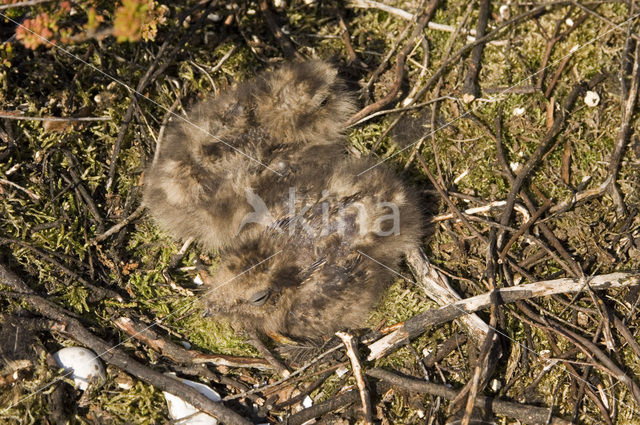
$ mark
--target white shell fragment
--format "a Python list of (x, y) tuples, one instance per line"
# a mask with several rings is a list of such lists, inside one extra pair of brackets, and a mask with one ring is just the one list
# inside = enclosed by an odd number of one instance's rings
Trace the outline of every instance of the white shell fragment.
[[(170, 419), (178, 420), (185, 418), (184, 420), (177, 422), (183, 425), (217, 425), (219, 421), (206, 413), (200, 412), (197, 408), (178, 397), (170, 393), (163, 391), (167, 403)], [(181, 378), (177, 378), (187, 385), (194, 388), (212, 401), (221, 401), (220, 395), (209, 387), (201, 383)]]
[(337, 369), (336, 368), (336, 372), (335, 370), (337, 376), (340, 377), (344, 376), (349, 370), (347, 367), (341, 367)]
[(513, 116), (520, 116), (524, 114), (525, 112), (525, 108), (523, 107), (515, 107), (513, 111)]
[(308, 408), (312, 407), (313, 403), (313, 401), (308, 395), (303, 399), (302, 403), (301, 403), (304, 408)]
[(499, 7), (499, 13), (500, 17), (504, 20), (509, 19), (511, 16), (510, 9), (508, 4), (504, 4)]
[(584, 100), (585, 104), (589, 107), (594, 107), (598, 105), (600, 100), (600, 97), (598, 93), (590, 90), (586, 92)]
[(490, 386), (491, 390), (495, 392), (499, 391), (502, 387), (502, 383), (497, 379), (493, 379), (490, 384)]
[(106, 380), (106, 375), (105, 370), (98, 356), (91, 350), (81, 347), (68, 347), (60, 350), (52, 356), (58, 365), (66, 370), (71, 372), (70, 376), (74, 381), (77, 387), (84, 391), (88, 388), (89, 384), (92, 380)]

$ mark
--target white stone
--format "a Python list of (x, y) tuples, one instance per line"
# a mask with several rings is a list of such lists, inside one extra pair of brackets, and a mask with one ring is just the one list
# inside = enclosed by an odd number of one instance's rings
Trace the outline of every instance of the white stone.
[(304, 408), (308, 408), (311, 407), (313, 405), (313, 401), (308, 395), (303, 399), (302, 404), (302, 405)]
[(68, 347), (60, 350), (53, 355), (53, 357), (59, 366), (70, 372), (70, 376), (74, 381), (77, 387), (84, 391), (88, 388), (90, 382), (94, 380), (100, 381), (106, 379), (106, 374), (102, 363), (97, 355), (91, 350), (81, 347)]
[(600, 97), (598, 93), (590, 90), (586, 92), (584, 99), (585, 104), (590, 107), (594, 107), (598, 105), (600, 101)]
[(336, 375), (339, 377), (341, 377), (345, 375), (349, 370), (347, 367), (341, 367), (337, 369), (336, 370)]
[[(218, 425), (217, 419), (205, 413), (201, 412), (192, 405), (186, 402), (180, 398), (170, 393), (163, 391), (168, 407), (170, 417), (175, 420), (185, 419), (178, 422), (183, 425)], [(201, 383), (179, 378), (175, 378), (180, 380), (187, 385), (197, 390), (211, 400), (216, 402), (221, 400), (220, 395), (209, 387)]]
[(510, 18), (511, 16), (510, 9), (508, 5), (506, 4), (504, 4), (499, 7), (499, 14), (501, 18), (505, 20)]

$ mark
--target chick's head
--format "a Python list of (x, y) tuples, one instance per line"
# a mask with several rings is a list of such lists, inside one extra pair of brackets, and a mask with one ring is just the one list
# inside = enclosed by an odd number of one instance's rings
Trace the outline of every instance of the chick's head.
[(265, 334), (280, 334), (285, 328), (286, 319), (301, 280), (299, 268), (281, 253), (263, 249), (257, 241), (252, 241), (236, 251), (228, 253), (208, 283), (207, 292), (204, 297), (205, 305), (209, 315), (228, 319), (234, 326), (247, 331), (254, 331)]

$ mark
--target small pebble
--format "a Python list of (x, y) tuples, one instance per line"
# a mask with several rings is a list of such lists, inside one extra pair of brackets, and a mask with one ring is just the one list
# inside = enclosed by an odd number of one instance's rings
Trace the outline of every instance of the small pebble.
[(594, 107), (598, 105), (600, 101), (600, 97), (597, 92), (590, 90), (586, 92), (584, 99), (585, 104), (589, 107)]

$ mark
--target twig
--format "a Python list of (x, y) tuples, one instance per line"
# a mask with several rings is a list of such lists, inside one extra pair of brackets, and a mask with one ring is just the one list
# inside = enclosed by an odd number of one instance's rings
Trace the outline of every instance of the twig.
[[(465, 299), (434, 310), (428, 310), (415, 316), (401, 324), (391, 333), (368, 345), (370, 350), (369, 360), (378, 359), (400, 347), (403, 342), (421, 335), (428, 327), (438, 325), (491, 306), (491, 292)], [(520, 300), (562, 293), (570, 293), (583, 291), (587, 283), (592, 290), (600, 290), (632, 286), (640, 284), (640, 273), (613, 273), (591, 277), (587, 282), (578, 279), (568, 278), (544, 281), (504, 288), (496, 289), (499, 304), (511, 303)]]
[(0, 10), (10, 9), (11, 8), (24, 7), (28, 7), (43, 3), (53, 1), (51, 0), (27, 0), (29, 1), (15, 2), (17, 3), (8, 4), (4, 4), (0, 5)]
[(277, 23), (269, 6), (269, 0), (259, 0), (258, 4), (260, 10), (269, 29), (276, 40), (280, 45), (285, 55), (290, 58), (303, 59), (303, 56), (298, 52), (296, 50), (288, 36), (284, 34), (280, 27)]
[[(585, 91), (587, 87), (587, 83), (581, 83), (576, 85), (566, 97), (559, 111), (555, 114), (553, 126), (547, 132), (535, 151), (522, 167), (513, 180), (507, 200), (507, 205), (501, 217), (500, 224), (507, 225), (511, 217), (513, 207), (515, 204), (517, 194), (520, 192), (521, 187), (525, 180), (544, 155), (564, 127), (566, 114), (572, 107), (579, 95)], [(501, 237), (505, 232), (500, 232)]]
[(608, 189), (616, 205), (618, 214), (622, 216), (626, 214), (626, 207), (617, 187), (616, 180), (620, 163), (632, 129), (630, 124), (636, 104), (640, 82), (640, 42), (636, 42), (636, 46), (634, 54), (634, 59), (631, 83), (624, 106), (622, 117), (622, 123), (614, 147), (611, 157), (608, 169), (608, 178), (609, 182)]
[(348, 26), (345, 20), (343, 11), (342, 4), (337, 4), (337, 14), (340, 31), (340, 34), (344, 43), (349, 59), (350, 63), (359, 66), (364, 69), (368, 68), (367, 64), (360, 60), (357, 55), (353, 47), (350, 39), (350, 35)]
[(39, 200), (40, 196), (30, 190), (23, 187), (9, 180), (2, 178), (0, 178), (0, 184), (10, 185), (11, 186), (26, 193), (28, 196), (34, 200)]
[(363, 374), (362, 368), (356, 350), (356, 344), (353, 336), (345, 332), (337, 332), (336, 334), (342, 341), (345, 346), (347, 354), (350, 360), (352, 366), (352, 370), (359, 390), (360, 398), (365, 419), (365, 424), (373, 424), (372, 417), (372, 409), (369, 394)]
[[(556, 254), (543, 244), (543, 248), (549, 252), (556, 261), (571, 274), (575, 276), (581, 276), (581, 270), (575, 261), (558, 240), (552, 231), (543, 223), (538, 223), (539, 228), (545, 237), (553, 246), (557, 250), (564, 261), (558, 258)], [(496, 143), (498, 160), (502, 167), (505, 175), (512, 186), (514, 183), (515, 179), (505, 157), (502, 142), (502, 128), (501, 124), (502, 116), (502, 110), (500, 109), (498, 114), (495, 119), (496, 132), (495, 136), (474, 114), (469, 115), (475, 123), (479, 124)], [(533, 216), (537, 209), (529, 196), (525, 190), (520, 190), (520, 196)]]
[[(587, 395), (600, 411), (605, 422), (609, 425), (613, 425), (608, 413), (607, 410), (598, 396), (590, 385), (586, 385), (583, 387)], [(565, 357), (568, 353), (563, 353), (557, 345), (552, 333), (549, 331), (545, 331), (550, 345), (556, 358)], [(578, 371), (569, 361), (562, 360), (564, 365), (572, 376), (573, 377), (581, 376)], [(579, 349), (576, 348), (571, 352), (578, 353)], [(528, 323), (527, 318), (523, 322)], [(576, 403), (576, 407), (580, 405), (580, 403)], [(579, 402), (581, 400), (576, 398)], [(548, 370), (550, 368), (544, 368)], [(529, 387), (533, 389), (533, 386)]]
[(433, 367), (437, 363), (444, 359), (447, 355), (457, 348), (465, 344), (467, 340), (467, 336), (461, 333), (456, 333), (450, 337), (438, 346), (435, 350), (425, 357), (422, 361), (426, 367)]
[(286, 421), (287, 425), (301, 425), (306, 423), (315, 418), (344, 406), (358, 401), (359, 397), (359, 393), (356, 391), (348, 391), (322, 403), (313, 406), (288, 417)]
[[(573, 0), (571, 4), (581, 9), (587, 13), (593, 16), (611, 26), (620, 32), (624, 33), (627, 31), (614, 22), (603, 16), (590, 9), (584, 5), (580, 4), (580, 2)], [(638, 42), (640, 42), (640, 37), (634, 33), (630, 33), (629, 36)], [(631, 9), (629, 13), (634, 13)]]
[(273, 368), (284, 378), (290, 377), (291, 373), (287, 367), (280, 362), (263, 343), (260, 338), (256, 333), (250, 333), (248, 341), (254, 346)]
[(139, 206), (139, 207), (123, 220), (113, 226), (109, 229), (103, 233), (96, 236), (89, 243), (93, 245), (106, 239), (113, 234), (117, 233), (136, 219), (141, 216), (145, 208), (144, 204)]
[(385, 56), (376, 69), (372, 72), (366, 85), (363, 90), (370, 98), (374, 98), (371, 92), (371, 89), (374, 83), (386, 68), (393, 55), (407, 35), (408, 35), (411, 28), (414, 24), (418, 16), (422, 13), (426, 0), (421, 0), (418, 6), (416, 15), (412, 15), (410, 20), (395, 40), (395, 41), (391, 48), (387, 51)]
[[(465, 75), (462, 91), (463, 97), (462, 95), (463, 102), (468, 103), (472, 102), (480, 93), (480, 91), (477, 80), (480, 70), (482, 55), (484, 49), (485, 43), (478, 43), (473, 49), (470, 57), (468, 61), (467, 71)], [(480, 3), (479, 13), (476, 32), (479, 37), (483, 37), (485, 34), (490, 13), (490, 0), (481, 0)]]
[(275, 387), (291, 379), (296, 376), (302, 374), (306, 370), (318, 362), (318, 361), (336, 351), (342, 346), (336, 345), (313, 358), (305, 364), (294, 371), (287, 377), (281, 379), (275, 382), (259, 387), (253, 388), (249, 390), (234, 395), (228, 396), (223, 399), (224, 401), (238, 399), (246, 396), (252, 394), (259, 392), (263, 392), (268, 389)]
[[(460, 212), (467, 216), (487, 213), (494, 209), (502, 207), (506, 205), (506, 201), (493, 201), (488, 204), (476, 207), (472, 207)], [(435, 216), (431, 218), (426, 222), (430, 224), (452, 219), (456, 218), (456, 214), (452, 213), (448, 213)], [(532, 220), (528, 212), (524, 206), (516, 204), (514, 208), (516, 211), (522, 213), (524, 220), (528, 221)]]
[(574, 344), (590, 359), (598, 359), (601, 363), (594, 364), (601, 370), (612, 375), (618, 380), (622, 382), (628, 388), (637, 404), (640, 405), (640, 386), (619, 367), (594, 343), (588, 339), (558, 324), (555, 320), (545, 316), (541, 316), (535, 313), (525, 306), (521, 301), (518, 306), (523, 312), (533, 320), (535, 325), (552, 331), (562, 336), (570, 341)]
[[(441, 306), (445, 306), (458, 302), (462, 299), (450, 285), (446, 276), (433, 268), (425, 254), (418, 248), (406, 253), (407, 262), (410, 266), (413, 273), (416, 278), (419, 285), (423, 290), (427, 296), (437, 302)], [(487, 324), (478, 316), (474, 315), (465, 316), (461, 320), (468, 329), (476, 343), (481, 344), (489, 332)]]
[[(481, 396), (477, 396), (473, 402), (476, 407), (482, 408), (490, 411), (496, 414), (507, 416), (528, 424), (570, 425), (570, 422), (550, 415), (553, 413), (550, 409), (504, 401), (493, 398)], [(402, 388), (410, 391), (430, 394), (450, 400), (455, 399), (458, 395), (458, 391), (452, 389), (446, 386), (430, 383), (423, 380), (410, 377), (405, 377), (380, 368), (373, 368), (366, 371), (366, 374), (389, 383), (395, 387)]]
[(222, 366), (246, 368), (253, 368), (263, 370), (271, 370), (272, 366), (261, 359), (247, 357), (224, 355), (215, 355), (203, 353), (193, 350), (188, 350), (162, 337), (149, 326), (134, 322), (131, 318), (123, 317), (119, 317), (113, 321), (116, 327), (120, 329), (130, 336), (142, 342), (163, 355), (178, 363), (188, 364), (190, 363), (201, 364), (206, 363), (218, 366)]
[(101, 121), (110, 121), (113, 119), (109, 116), (95, 117), (54, 117), (50, 116), (40, 117), (32, 117), (20, 115), (15, 115), (18, 113), (14, 113), (5, 111), (0, 111), (0, 119), (21, 120), (35, 121), (54, 122), (78, 122)]
[(77, 164), (75, 158), (70, 152), (63, 148), (62, 152), (68, 163), (69, 164), (68, 169), (69, 174), (73, 182), (74, 189), (77, 189), (80, 196), (84, 201), (97, 223), (97, 228), (98, 232), (102, 232), (104, 227), (103, 225), (104, 221), (101, 214), (96, 205), (92, 197), (82, 182), (80, 177), (74, 168)]
[(419, 98), (436, 83), (448, 68), (458, 61), (458, 59), (464, 55), (478, 44), (483, 43), (494, 38), (506, 28), (517, 23), (525, 20), (533, 16), (549, 13), (553, 10), (550, 6), (562, 7), (571, 2), (567, 1), (561, 1), (543, 5), (539, 5), (513, 18), (506, 21), (484, 36), (479, 38), (474, 41), (467, 44), (445, 60), (435, 72), (431, 76), (420, 91), (416, 94), (416, 98)]
[[(561, 26), (565, 23), (571, 12), (571, 9), (569, 12), (556, 21), (556, 24), (552, 38), (547, 37), (543, 31), (543, 36), (548, 39), (540, 66), (537, 72), (537, 81), (536, 86), (538, 90), (543, 90), (543, 86), (547, 68), (554, 46), (560, 41), (568, 36), (586, 20), (587, 15), (583, 14), (564, 32), (560, 33)], [(545, 92), (550, 94), (557, 79), (556, 77), (555, 80), (552, 84), (551, 83)], [(561, 69), (565, 67), (561, 64), (558, 68)], [(567, 58), (562, 61), (564, 62)], [(546, 96), (548, 99), (549, 95)]]
[(552, 201), (546, 200), (544, 204), (519, 228), (517, 232), (513, 233), (511, 237), (502, 249), (499, 255), (500, 260), (504, 259), (513, 243), (529, 229), (544, 213), (550, 206)]

